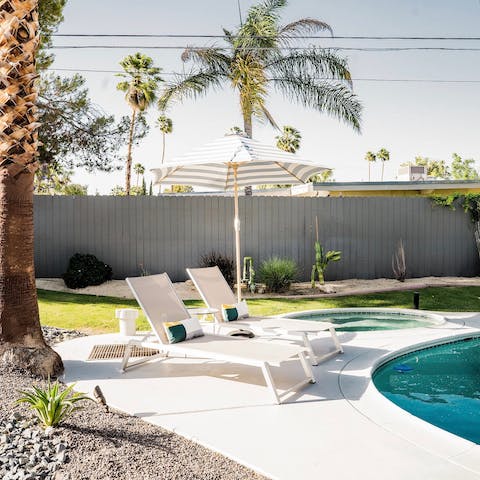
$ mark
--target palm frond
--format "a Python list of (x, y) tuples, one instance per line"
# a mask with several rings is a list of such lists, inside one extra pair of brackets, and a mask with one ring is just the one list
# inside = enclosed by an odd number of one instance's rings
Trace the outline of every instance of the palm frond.
[(266, 119), (272, 127), (278, 130), (280, 130), (280, 128), (271, 114), (265, 106), (265, 105), (262, 104), (260, 108), (261, 108), (263, 114)]
[(133, 77), (140, 75), (155, 77), (159, 75), (161, 71), (161, 69), (153, 66), (153, 59), (139, 52), (135, 53), (135, 54), (126, 56), (120, 63), (121, 67), (124, 69), (126, 73)]
[(259, 57), (268, 55), (268, 51), (263, 51), (258, 49), (274, 49), (277, 47), (278, 27), (279, 16), (277, 11), (286, 5), (286, 0), (265, 0), (261, 3), (253, 6), (249, 8), (245, 22), (238, 30), (233, 46), (240, 50), (253, 50)]
[(181, 59), (183, 62), (192, 61), (201, 67), (222, 72), (227, 75), (231, 60), (229, 56), (225, 54), (222, 48), (216, 47), (210, 47), (200, 48), (189, 46), (182, 52)]
[(116, 89), (124, 92), (128, 91), (129, 87), (130, 87), (130, 83), (127, 81), (123, 81), (118, 83)]
[(281, 9), (287, 5), (287, 0), (264, 0), (259, 6), (263, 11), (266, 14), (275, 14), (277, 10)]
[(213, 70), (201, 70), (192, 72), (186, 76), (178, 75), (167, 85), (158, 101), (158, 106), (161, 111), (164, 111), (170, 103), (176, 100), (181, 102), (187, 98), (191, 98), (195, 99), (207, 93), (209, 89), (213, 89), (221, 87), (222, 82), (226, 77), (222, 74)]
[(289, 99), (302, 105), (328, 114), (345, 122), (353, 127), (356, 131), (360, 131), (361, 112), (362, 108), (361, 104), (357, 97), (345, 84), (333, 83), (326, 81), (318, 81), (314, 77), (304, 74), (298, 74), (292, 73), (281, 77), (273, 78), (269, 80), (279, 92)]
[(290, 38), (294, 37), (322, 31), (327, 31), (331, 35), (333, 35), (333, 31), (330, 25), (322, 21), (316, 19), (310, 18), (303, 18), (290, 23), (285, 25), (279, 29), (279, 36), (284, 36)]
[(226, 42), (230, 44), (231, 45), (233, 45), (234, 41), (234, 36), (232, 32), (224, 28), (222, 29), (225, 37)]
[(315, 77), (321, 77), (327, 79), (339, 80), (347, 82), (350, 87), (352, 86), (351, 76), (346, 59), (339, 56), (335, 51), (312, 47), (311, 49), (303, 51), (294, 51), (284, 55), (278, 54), (273, 57), (266, 66), (273, 75), (282, 77), (291, 73), (301, 75), (306, 74)]

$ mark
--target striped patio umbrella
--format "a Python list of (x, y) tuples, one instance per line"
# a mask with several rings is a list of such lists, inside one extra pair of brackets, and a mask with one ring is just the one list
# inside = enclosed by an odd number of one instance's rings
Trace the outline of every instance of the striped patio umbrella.
[(179, 157), (159, 168), (151, 170), (155, 178), (153, 183), (170, 185), (177, 184), (184, 184), (224, 191), (234, 190), (234, 219), (236, 259), (237, 296), (239, 303), (241, 299), (241, 274), (240, 225), (238, 205), (238, 187), (262, 184), (299, 184), (306, 183), (311, 176), (329, 169), (302, 159), (295, 154), (289, 153), (272, 146), (265, 145), (257, 141), (241, 135), (232, 134), (227, 135)]

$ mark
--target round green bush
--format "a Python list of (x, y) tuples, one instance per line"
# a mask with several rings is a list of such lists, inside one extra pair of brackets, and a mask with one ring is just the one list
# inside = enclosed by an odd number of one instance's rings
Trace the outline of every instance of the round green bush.
[(297, 264), (294, 260), (286, 258), (273, 257), (265, 261), (264, 260), (260, 266), (259, 272), (261, 280), (265, 283), (267, 291), (279, 293), (287, 291), (290, 287), (291, 283), (295, 280), (298, 274), (298, 268)]
[(63, 279), (67, 287), (73, 289), (83, 288), (94, 285), (99, 285), (112, 278), (112, 269), (110, 266), (99, 260), (94, 255), (88, 254), (81, 254), (77, 253), (70, 258), (67, 270), (62, 276)]

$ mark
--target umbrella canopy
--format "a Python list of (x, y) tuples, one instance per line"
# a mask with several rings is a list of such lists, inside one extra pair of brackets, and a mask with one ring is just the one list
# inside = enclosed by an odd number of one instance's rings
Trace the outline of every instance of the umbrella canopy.
[(301, 159), (297, 155), (283, 151), (273, 146), (265, 145), (255, 140), (239, 135), (227, 135), (177, 158), (160, 168), (151, 170), (155, 176), (155, 183), (170, 184), (186, 184), (218, 190), (227, 190), (235, 188), (234, 165), (238, 166), (236, 183), (238, 187), (260, 184), (298, 184), (305, 183), (311, 176), (328, 169), (311, 162)]
[(236, 248), (237, 297), (240, 303), (241, 298), (240, 225), (238, 210), (238, 187), (262, 184), (297, 184), (306, 183), (311, 176), (329, 169), (302, 159), (295, 154), (289, 153), (272, 146), (265, 145), (257, 141), (241, 135), (231, 134), (216, 140), (177, 158), (160, 168), (152, 169), (155, 184), (185, 184), (220, 190), (234, 189), (234, 209), (235, 217), (234, 221)]

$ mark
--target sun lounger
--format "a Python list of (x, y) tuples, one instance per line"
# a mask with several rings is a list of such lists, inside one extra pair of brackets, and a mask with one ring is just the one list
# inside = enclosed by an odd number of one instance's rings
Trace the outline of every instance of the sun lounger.
[[(140, 340), (131, 339), (128, 343), (121, 367), (122, 371), (159, 357), (175, 356), (208, 359), (254, 366), (261, 369), (267, 385), (276, 404), (280, 404), (287, 394), (299, 389), (309, 383), (316, 383), (311, 367), (306, 359), (306, 349), (300, 346), (275, 344), (224, 336), (207, 334), (177, 343), (169, 344), (163, 323), (182, 321), (189, 318), (189, 314), (183, 303), (178, 297), (167, 274), (154, 275), (126, 279), (127, 283), (145, 314), (155, 336), (156, 341)], [(298, 360), (301, 364), (306, 377), (286, 391), (279, 392), (274, 382), (270, 367), (275, 366), (282, 367), (283, 363), (290, 360)], [(133, 345), (158, 349), (160, 354), (145, 358), (128, 363)]]
[[(236, 297), (226, 280), (217, 266), (203, 268), (188, 268), (187, 272), (207, 306), (218, 311), (215, 316), (217, 324), (221, 326), (219, 332), (228, 335), (233, 329), (246, 328), (267, 332), (272, 329), (300, 337), (308, 351), (311, 363), (315, 365), (340, 353), (344, 353), (336, 333), (333, 323), (291, 319), (278, 317), (261, 318), (257, 317), (249, 317), (230, 322), (224, 322), (222, 315), (222, 305), (234, 305), (237, 301)], [(334, 344), (334, 350), (319, 356), (314, 350), (309, 337), (325, 331), (329, 331)]]

